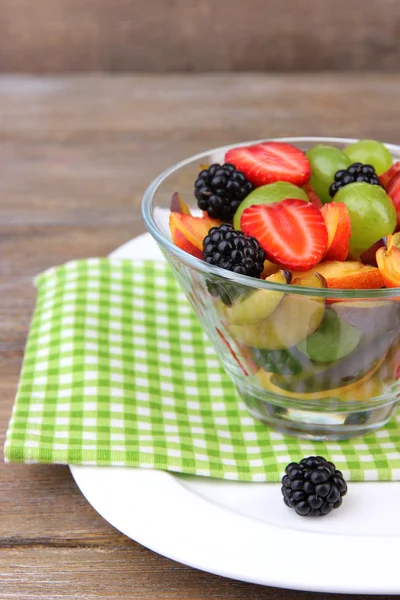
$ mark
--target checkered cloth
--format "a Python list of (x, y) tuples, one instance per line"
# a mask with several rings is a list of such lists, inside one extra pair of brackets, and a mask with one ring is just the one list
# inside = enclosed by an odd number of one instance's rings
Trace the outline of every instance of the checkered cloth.
[(320, 454), (333, 460), (347, 478), (355, 480), (400, 480), (400, 417), (395, 418), (382, 430), (361, 439), (338, 443), (307, 442), (277, 433), (252, 418), (236, 394), (215, 353), (167, 265), (161, 262), (93, 259), (71, 263), (46, 271), (37, 278), (38, 298), (27, 345), (20, 383), (5, 446), (5, 459), (11, 462), (135, 466), (242, 481), (278, 481), (287, 463), (311, 454)]

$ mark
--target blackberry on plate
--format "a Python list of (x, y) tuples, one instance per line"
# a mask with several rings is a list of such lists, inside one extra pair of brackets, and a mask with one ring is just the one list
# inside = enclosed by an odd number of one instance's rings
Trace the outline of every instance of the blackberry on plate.
[(195, 182), (195, 196), (198, 201), (198, 205), (201, 210), (206, 211), (211, 218), (215, 218), (225, 221), (232, 221), (234, 215), (239, 205), (242, 201), (254, 188), (252, 184), (241, 171), (237, 170), (233, 164), (226, 163), (222, 165), (218, 164), (214, 164), (200, 172)]
[(311, 456), (303, 459), (298, 463), (293, 462), (286, 466), (281, 489), (284, 501), (287, 506), (295, 509), (296, 513), (302, 516), (323, 516), (340, 507), (342, 503), (342, 498), (347, 492), (347, 485), (341, 472), (336, 469), (333, 463), (320, 456)]
[(373, 166), (368, 164), (364, 164), (357, 162), (352, 164), (346, 169), (342, 169), (337, 171), (334, 176), (334, 180), (329, 189), (330, 196), (333, 197), (343, 186), (356, 182), (362, 182), (382, 186)]

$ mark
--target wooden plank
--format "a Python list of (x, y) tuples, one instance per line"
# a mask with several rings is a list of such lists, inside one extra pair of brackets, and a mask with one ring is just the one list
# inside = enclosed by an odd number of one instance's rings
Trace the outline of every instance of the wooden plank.
[(369, 70), (373, 69), (397, 71), (400, 57), (398, 25), (400, 6), (396, 0), (301, 0), (218, 0), (150, 0), (34, 0), (2, 0), (0, 12), (0, 71), (49, 73), (85, 71), (137, 71), (152, 72), (175, 71), (195, 72), (204, 71), (255, 70), (264, 71)]
[[(11, 598), (15, 600), (26, 598), (30, 600), (55, 600), (61, 598), (65, 600), (144, 600), (220, 600), (224, 598), (231, 600), (363, 600), (380, 600), (381, 596), (321, 594), (262, 587), (212, 575), (178, 564), (132, 543), (132, 547), (98, 548), (50, 549), (38, 547), (34, 548), (18, 548), (0, 551), (0, 595), (2, 599)], [(398, 596), (384, 596), (388, 600), (394, 600)]]

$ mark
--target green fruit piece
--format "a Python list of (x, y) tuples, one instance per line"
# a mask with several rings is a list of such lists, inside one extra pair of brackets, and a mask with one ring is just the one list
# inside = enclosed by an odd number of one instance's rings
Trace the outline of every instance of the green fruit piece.
[(335, 147), (327, 145), (317, 145), (307, 151), (306, 155), (311, 165), (312, 172), (310, 182), (315, 192), (322, 202), (326, 203), (331, 201), (331, 197), (329, 193), (329, 186), (333, 183), (335, 174), (338, 170), (345, 169), (352, 163), (347, 156), (339, 149)]
[(240, 204), (234, 216), (233, 223), (235, 229), (240, 231), (240, 219), (243, 211), (253, 205), (267, 204), (281, 201), (288, 198), (300, 199), (308, 202), (309, 200), (306, 192), (292, 183), (279, 181), (277, 182), (261, 186), (252, 191)]
[(304, 296), (286, 295), (272, 314), (266, 319), (254, 325), (241, 326), (237, 325), (228, 325), (227, 328), (232, 338), (238, 342), (257, 348), (275, 350), (289, 348), (296, 345), (314, 332), (320, 326), (324, 313), (324, 303), (323, 299)]
[(392, 156), (390, 152), (385, 145), (378, 141), (372, 140), (361, 140), (348, 146), (343, 151), (353, 164), (355, 162), (360, 162), (364, 164), (370, 164), (375, 168), (377, 175), (380, 175), (387, 171), (391, 166), (393, 161)]
[(360, 331), (340, 319), (335, 311), (328, 309), (325, 312), (324, 317), (318, 329), (304, 341), (297, 345), (297, 348), (312, 360), (317, 362), (326, 363), (338, 360), (349, 354), (356, 348), (360, 341), (362, 335)]
[(393, 202), (384, 189), (379, 186), (370, 184), (363, 182), (357, 182), (346, 185), (337, 192), (332, 200), (334, 202), (343, 202), (347, 207), (350, 215), (351, 225), (350, 251), (352, 258), (358, 258), (367, 249), (379, 239), (385, 236), (393, 233), (397, 223), (396, 212)]
[[(229, 323), (236, 325), (253, 325), (267, 318), (277, 307), (284, 297), (284, 292), (262, 289), (257, 289), (239, 297), (231, 306), (227, 306), (221, 301), (217, 304), (217, 309), (222, 319)], [(291, 281), (291, 274), (286, 271), (280, 271), (266, 278), (266, 281), (283, 284), (289, 284)]]

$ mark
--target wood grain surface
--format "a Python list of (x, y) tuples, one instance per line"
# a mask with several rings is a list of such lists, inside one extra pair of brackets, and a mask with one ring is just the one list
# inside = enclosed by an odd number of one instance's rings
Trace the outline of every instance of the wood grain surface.
[(192, 72), (241, 70), (276, 71), (364, 70), (373, 69), (398, 72), (400, 56), (400, 3), (395, 0), (217, 0), (81, 0), (0, 0), (0, 72), (49, 73), (86, 71), (128, 72), (133, 71), (153, 72), (176, 71)]
[[(35, 297), (32, 279), (40, 270), (73, 258), (103, 255), (144, 230), (139, 208), (142, 191), (160, 171), (183, 157), (217, 145), (262, 137), (292, 135), (342, 135), (377, 138), (390, 142), (400, 141), (400, 77), (395, 75), (275, 75), (215, 75), (36, 77), (0, 77), (0, 441), (1, 445), (10, 414)], [(117, 532), (94, 511), (79, 492), (65, 466), (20, 466), (0, 464), (0, 598), (25, 599), (191, 599), (325, 599), (327, 595), (263, 588), (213, 576), (173, 562), (146, 549)]]

